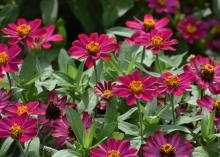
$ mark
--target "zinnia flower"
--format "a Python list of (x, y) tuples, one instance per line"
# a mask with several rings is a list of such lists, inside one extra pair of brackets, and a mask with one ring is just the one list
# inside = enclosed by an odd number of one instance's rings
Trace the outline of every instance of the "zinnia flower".
[(165, 93), (170, 94), (172, 94), (176, 96), (179, 96), (183, 94), (186, 89), (190, 89), (191, 88), (190, 83), (194, 78), (194, 76), (187, 73), (183, 73), (178, 75), (174, 75), (169, 72), (166, 72), (161, 74), (162, 78), (157, 80), (159, 85), (158, 88), (158, 92), (161, 93), (167, 92)]
[(153, 8), (157, 10), (155, 11), (158, 13), (176, 13), (178, 12), (174, 7), (178, 5), (179, 4), (179, 0), (146, 0), (147, 3), (148, 1), (148, 6), (149, 8)]
[(146, 76), (142, 78), (139, 71), (136, 71), (131, 74), (124, 76), (119, 77), (118, 76), (117, 81), (121, 83), (120, 85), (116, 86), (114, 93), (120, 97), (126, 97), (127, 99), (126, 103), (130, 106), (134, 104), (136, 98), (137, 99), (141, 99), (145, 101), (150, 101), (154, 98), (153, 97), (157, 96), (157, 94), (154, 85), (157, 81), (157, 78), (156, 78), (152, 76)]
[(190, 44), (192, 44), (196, 41), (205, 37), (206, 37), (207, 32), (206, 34), (205, 26), (199, 21), (197, 21), (195, 17), (191, 16), (188, 16), (179, 21), (177, 28), (177, 29)]
[(20, 115), (14, 116), (10, 118), (6, 118), (0, 119), (0, 138), (5, 138), (10, 137), (14, 139), (18, 140), (22, 142), (26, 142), (37, 135), (37, 126), (36, 128), (37, 119), (29, 119), (27, 114), (24, 114)]
[(191, 59), (190, 62), (191, 63), (191, 67), (187, 65), (183, 68), (185, 72), (195, 76), (195, 80), (196, 84), (198, 84), (201, 89), (203, 89), (208, 88), (212, 94), (216, 94), (220, 93), (220, 64), (216, 65), (207, 57), (201, 56), (202, 55), (197, 55), (197, 56)]
[(163, 133), (161, 132), (155, 132), (157, 133), (153, 136), (155, 137), (149, 137), (147, 141), (147, 144), (142, 147), (142, 150), (144, 157), (190, 157), (194, 149), (192, 145), (189, 141), (185, 140), (186, 141), (181, 141), (179, 134), (174, 134), (173, 136), (169, 137), (165, 137)]
[(111, 82), (113, 81), (104, 81), (103, 83), (99, 82), (97, 83), (95, 87), (95, 91), (96, 95), (97, 95), (102, 98), (104, 99), (108, 99), (112, 97), (114, 95), (113, 92), (114, 89), (116, 85), (114, 85), (116, 84)]
[(39, 102), (28, 102), (27, 104), (23, 104), (19, 102), (17, 103), (15, 104), (17, 105), (9, 105), (3, 109), (2, 113), (7, 116), (11, 116), (20, 115), (26, 113), (29, 115), (39, 115), (44, 113), (44, 111), (39, 108)]
[(69, 53), (73, 56), (79, 57), (79, 59), (84, 58), (86, 59), (86, 63), (87, 68), (91, 68), (94, 64), (94, 62), (100, 58), (102, 58), (106, 60), (110, 60), (112, 58), (108, 55), (107, 54), (108, 52), (115, 51), (117, 48), (117, 44), (116, 44), (112, 42), (116, 39), (113, 37), (109, 38), (107, 35), (103, 34), (99, 36), (98, 33), (93, 33), (89, 36), (85, 35), (86, 34), (81, 34), (78, 36), (79, 40), (77, 40), (72, 43), (72, 47), (69, 49)]
[(138, 157), (137, 152), (139, 151), (136, 149), (131, 147), (130, 145), (130, 141), (126, 140), (118, 140), (111, 138), (109, 138), (107, 142), (107, 144), (108, 145), (100, 144), (98, 148), (92, 148), (91, 151), (91, 157)]
[(4, 28), (3, 27), (2, 32), (6, 34), (6, 35), (2, 36), (4, 37), (11, 38), (11, 41), (10, 39), (9, 44), (13, 45), (18, 43), (22, 41), (23, 43), (23, 41), (28, 45), (30, 45), (32, 41), (31, 35), (38, 29), (41, 24), (42, 21), (39, 19), (38, 19), (28, 22), (23, 18), (21, 18), (17, 20), (17, 24), (12, 23), (8, 24), (9, 28)]
[(10, 72), (16, 72), (20, 69), (18, 69), (18, 64), (23, 62), (23, 60), (22, 59), (18, 59), (16, 58), (19, 54), (21, 51), (20, 47), (16, 45), (11, 46), (13, 47), (8, 48), (7, 45), (3, 44), (0, 44), (0, 71), (3, 70), (1, 71)]
[(14, 103), (9, 99), (12, 97), (12, 93), (2, 88), (0, 90), (0, 113), (2, 109), (8, 106), (8, 105)]
[[(53, 133), (52, 131), (52, 136), (58, 138), (57, 142), (56, 140), (56, 145), (58, 146), (62, 146), (67, 142), (71, 142), (76, 140), (75, 134), (74, 133), (70, 126), (70, 125), (66, 117), (66, 115), (64, 115), (60, 120), (55, 123)], [(81, 116), (83, 124), (87, 131), (89, 129), (92, 122), (92, 117), (89, 116), (87, 112), (83, 112)]]

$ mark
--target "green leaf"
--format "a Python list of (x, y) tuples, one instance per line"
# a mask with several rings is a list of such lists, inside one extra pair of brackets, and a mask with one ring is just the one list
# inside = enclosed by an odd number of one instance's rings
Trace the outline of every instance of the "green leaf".
[(58, 62), (60, 71), (66, 73), (67, 73), (68, 68), (68, 64), (70, 60), (70, 58), (65, 49), (62, 48), (60, 51), (58, 58)]
[(161, 129), (163, 132), (170, 133), (176, 131), (182, 131), (186, 133), (189, 133), (190, 135), (191, 131), (187, 128), (182, 126), (170, 125), (161, 125)]
[(42, 13), (42, 17), (44, 24), (48, 25), (54, 23), (55, 23), (57, 17), (58, 11), (58, 0), (42, 0), (40, 4), (41, 11)]
[(118, 27), (114, 27), (112, 28), (107, 30), (107, 34), (111, 35), (115, 35), (119, 36), (126, 37), (130, 38), (135, 32), (134, 30), (130, 29), (131, 28), (116, 26)]
[(27, 151), (29, 156), (34, 157), (39, 157), (40, 155), (39, 150), (40, 152), (40, 141), (38, 137), (36, 137), (30, 140), (30, 141), (25, 143), (25, 151)]
[(220, 1), (218, 0), (212, 0), (212, 7), (216, 18), (217, 17), (219, 20), (220, 18), (220, 13), (219, 15), (220, 9)]
[(204, 147), (200, 146), (200, 147), (195, 148), (194, 153), (193, 151), (192, 157), (210, 157), (207, 151)]
[(1, 146), (0, 153), (0, 157), (6, 157), (6, 154), (10, 147), (14, 141), (13, 139), (9, 137), (9, 138), (6, 139)]
[(84, 148), (90, 148), (90, 147), (92, 144), (96, 129), (97, 125), (96, 127), (96, 124), (92, 124), (89, 129), (89, 130), (86, 134), (85, 139)]
[(139, 134), (139, 128), (135, 125), (124, 121), (120, 121), (118, 124), (118, 128), (126, 134), (136, 136), (140, 135)]
[(68, 108), (66, 110), (67, 118), (70, 124), (71, 128), (73, 131), (79, 143), (83, 144), (84, 142), (84, 138), (86, 134), (86, 130), (81, 119), (81, 117), (79, 113), (72, 109)]
[(63, 150), (58, 151), (51, 157), (80, 157), (82, 156), (75, 151), (70, 149), (65, 149)]
[(200, 115), (198, 116), (191, 117), (187, 116), (182, 116), (178, 118), (177, 124), (179, 125), (191, 123), (202, 119), (202, 118)]
[(136, 107), (132, 108), (130, 110), (123, 114), (118, 117), (118, 121), (123, 121), (129, 119), (134, 112), (137, 111), (138, 108)]

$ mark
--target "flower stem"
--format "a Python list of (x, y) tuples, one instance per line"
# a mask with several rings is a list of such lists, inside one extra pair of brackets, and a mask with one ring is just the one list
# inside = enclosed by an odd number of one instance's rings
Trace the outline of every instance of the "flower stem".
[(170, 95), (170, 101), (172, 108), (172, 112), (173, 120), (173, 124), (177, 123), (176, 122), (175, 113), (174, 103), (174, 99), (173, 95)]
[(163, 72), (161, 70), (159, 58), (159, 54), (156, 54), (156, 58), (155, 62), (157, 69), (158, 67), (159, 73)]
[(139, 101), (137, 105), (138, 105), (139, 122), (140, 122), (140, 130), (141, 142), (141, 146), (143, 143), (143, 120), (141, 108), (141, 104)]
[(10, 88), (11, 90), (12, 84), (11, 79), (9, 73), (10, 72), (6, 72), (7, 77)]
[(17, 141), (17, 144), (21, 153), (23, 157), (26, 157), (23, 147), (19, 141)]
[(94, 69), (95, 73), (96, 83), (98, 82), (98, 78), (97, 67), (96, 62), (94, 62)]
[(145, 55), (145, 46), (143, 46), (143, 49), (141, 59), (141, 63), (143, 66), (143, 63)]

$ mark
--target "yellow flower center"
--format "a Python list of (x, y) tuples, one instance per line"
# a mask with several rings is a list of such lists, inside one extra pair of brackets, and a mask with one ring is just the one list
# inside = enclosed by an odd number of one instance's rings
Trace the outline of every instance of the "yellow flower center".
[(31, 30), (31, 27), (29, 25), (25, 24), (20, 24), (22, 25), (17, 26), (17, 31), (19, 35), (23, 37), (29, 35)]
[(90, 55), (94, 55), (100, 51), (100, 44), (97, 42), (91, 41), (90, 43), (86, 45), (86, 49)]
[(163, 45), (163, 38), (159, 36), (156, 36), (152, 37), (151, 41), (152, 45), (156, 47), (161, 47), (159, 46)]
[(0, 78), (0, 83), (4, 82), (3, 81), (3, 78)]
[(145, 20), (144, 21), (144, 27), (146, 31), (150, 31), (154, 29), (155, 27), (155, 21), (152, 19), (147, 19)]
[(9, 62), (9, 57), (7, 53), (5, 52), (0, 52), (0, 66), (7, 64), (8, 60)]
[(157, 3), (161, 6), (165, 6), (166, 4), (166, 0), (157, 0)]
[(213, 106), (216, 111), (216, 115), (219, 116), (220, 116), (220, 100), (219, 100), (215, 102), (214, 101)]
[(175, 157), (176, 151), (173, 147), (172, 145), (167, 143), (167, 144), (162, 145), (160, 152), (160, 156), (163, 157)]
[(103, 93), (106, 97), (107, 96), (111, 94), (112, 94), (112, 90), (104, 90)]
[(111, 150), (109, 151), (108, 152), (108, 153), (106, 157), (121, 157), (120, 152), (117, 150)]
[(201, 73), (202, 79), (209, 82), (213, 81), (213, 79), (215, 72), (215, 67), (209, 64), (204, 65), (201, 69)]
[(188, 25), (187, 25), (186, 29), (188, 33), (192, 34), (196, 32), (197, 30), (196, 26), (190, 24)]
[(20, 137), (22, 133), (22, 129), (21, 126), (17, 125), (19, 124), (14, 123), (10, 130), (10, 134), (12, 138), (16, 139)]
[(22, 105), (24, 106), (19, 106), (17, 110), (18, 115), (19, 114), (22, 114), (27, 112), (28, 108), (26, 105)]
[(180, 83), (180, 78), (179, 80), (178, 76), (175, 76), (171, 75), (173, 76), (168, 76), (166, 80), (166, 82), (167, 86), (171, 88), (175, 88), (179, 87)]
[(131, 81), (129, 85), (130, 89), (132, 92), (133, 93), (137, 93), (145, 91), (144, 90), (144, 86), (142, 82), (140, 81)]

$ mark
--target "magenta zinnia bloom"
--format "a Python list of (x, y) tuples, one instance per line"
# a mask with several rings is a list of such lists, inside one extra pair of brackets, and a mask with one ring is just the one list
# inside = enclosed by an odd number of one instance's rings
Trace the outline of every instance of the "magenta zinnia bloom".
[(22, 142), (26, 142), (37, 135), (37, 129), (36, 125), (37, 121), (36, 119), (29, 119), (27, 114), (21, 114), (23, 115), (15, 116), (10, 118), (6, 118), (0, 119), (0, 138), (5, 138), (10, 137), (14, 139), (18, 140)]
[(156, 78), (152, 76), (146, 76), (142, 78), (139, 71), (136, 71), (131, 74), (124, 76), (119, 77), (118, 76), (117, 81), (121, 83), (121, 85), (116, 86), (114, 93), (120, 97), (127, 98), (127, 102), (126, 100), (127, 105), (131, 106), (132, 105), (135, 103), (135, 99), (141, 99), (145, 101), (150, 101), (154, 98), (153, 97), (157, 96), (157, 95), (154, 84), (157, 82), (157, 78)]
[(23, 63), (23, 60), (22, 59), (18, 59), (16, 58), (19, 54), (21, 51), (20, 47), (16, 45), (11, 46), (13, 47), (8, 48), (7, 45), (3, 44), (0, 44), (0, 71), (3, 70), (1, 71), (10, 72), (16, 72), (20, 69), (18, 69), (18, 65), (19, 63)]
[[(57, 121), (54, 126), (54, 129), (52, 133), (52, 136), (58, 138), (57, 142), (56, 140), (56, 145), (58, 146), (62, 146), (67, 142), (72, 142), (76, 140), (75, 134), (74, 133), (71, 128), (69, 123), (66, 117), (66, 115), (64, 115), (61, 120)], [(81, 114), (81, 118), (85, 128), (87, 130), (89, 129), (92, 122), (92, 116), (91, 118), (87, 112), (84, 112)]]
[(169, 72), (166, 72), (161, 74), (162, 78), (157, 80), (159, 85), (158, 88), (158, 92), (161, 93), (167, 92), (165, 93), (170, 94), (172, 94), (176, 96), (179, 96), (183, 94), (186, 89), (190, 89), (191, 88), (190, 83), (194, 78), (194, 76), (187, 73), (183, 73), (178, 75), (174, 75)]
[(62, 35), (58, 34), (53, 34), (55, 29), (55, 26), (53, 25), (48, 25), (50, 26), (46, 26), (39, 29), (33, 34), (32, 38), (33, 40), (32, 39), (32, 44), (29, 46), (34, 49), (34, 48), (38, 49), (42, 47), (48, 49), (52, 47), (50, 46), (52, 46), (50, 42), (57, 42), (63, 40), (63, 39)]
[(113, 91), (116, 85), (115, 83), (112, 83), (112, 81), (104, 81), (103, 83), (99, 82), (97, 83), (95, 87), (95, 91), (96, 95), (97, 95), (102, 98), (104, 99), (108, 99), (112, 97), (114, 95)]
[(212, 94), (216, 94), (220, 93), (220, 64), (216, 65), (207, 57), (205, 57), (201, 55), (197, 55), (197, 56), (191, 59), (190, 64), (191, 62), (191, 67), (187, 65), (187, 66), (183, 67), (185, 72), (195, 76), (195, 81), (199, 86), (199, 87), (203, 89), (208, 88)]
[(20, 115), (26, 113), (29, 115), (40, 115), (44, 113), (44, 111), (43, 110), (39, 108), (39, 102), (28, 102), (27, 104), (23, 104), (19, 102), (17, 103), (15, 104), (17, 105), (9, 105), (3, 109), (2, 113), (7, 116), (11, 116)]
[(206, 31), (205, 26), (199, 21), (197, 21), (195, 17), (191, 16), (188, 16), (179, 21), (177, 28), (177, 29), (190, 44), (192, 44), (196, 41), (205, 37), (206, 37), (207, 32)]
[(10, 99), (12, 97), (12, 93), (2, 88), (0, 90), (0, 114), (2, 110), (2, 109), (13, 103)]
[(11, 23), (7, 25), (11, 28), (4, 28), (3, 27), (2, 32), (6, 34), (2, 37), (12, 38), (11, 39), (9, 42), (10, 45), (16, 44), (22, 41), (23, 41), (28, 45), (30, 45), (32, 40), (31, 35), (38, 29), (41, 24), (42, 21), (39, 19), (38, 19), (28, 22), (23, 18), (21, 18), (17, 20), (17, 24)]
[(165, 137), (163, 133), (161, 132), (155, 132), (157, 133), (153, 136), (155, 137), (149, 137), (147, 141), (147, 144), (142, 147), (142, 150), (144, 157), (190, 157), (194, 149), (192, 145), (189, 141), (185, 140), (186, 141), (181, 141), (179, 134), (175, 134), (171, 137)]
[(173, 34), (173, 32), (169, 29), (162, 29), (160, 30), (154, 30), (152, 31), (148, 34), (143, 34), (136, 38), (135, 41), (137, 43), (141, 45), (146, 46), (146, 49), (150, 49), (154, 51), (155, 53), (156, 54), (160, 54), (158, 53), (162, 50), (166, 50), (175, 51), (176, 49), (170, 46), (176, 44), (179, 42), (175, 39), (170, 39), (170, 38)]
[(81, 34), (78, 36), (79, 40), (77, 40), (72, 43), (72, 47), (69, 49), (69, 53), (73, 56), (79, 57), (79, 59), (84, 58), (86, 59), (86, 63), (87, 68), (91, 68), (94, 64), (94, 62), (100, 58), (102, 58), (106, 60), (110, 60), (112, 58), (108, 55), (107, 54), (108, 52), (115, 51), (117, 48), (117, 44), (116, 44), (112, 42), (116, 39), (113, 37), (109, 38), (107, 35), (103, 34), (99, 36), (98, 33), (93, 33), (89, 36), (85, 35), (86, 34)]
[(158, 13), (176, 13), (178, 12), (174, 7), (178, 5), (179, 4), (179, 0), (146, 0), (147, 3), (148, 1), (148, 6), (149, 8), (153, 8), (157, 10), (155, 11)]
[(90, 153), (91, 157), (138, 157), (137, 152), (139, 151), (136, 149), (131, 147), (130, 145), (130, 141), (126, 140), (118, 140), (111, 138), (109, 138), (107, 142), (107, 145), (101, 144), (100, 144), (98, 148), (92, 148)]

